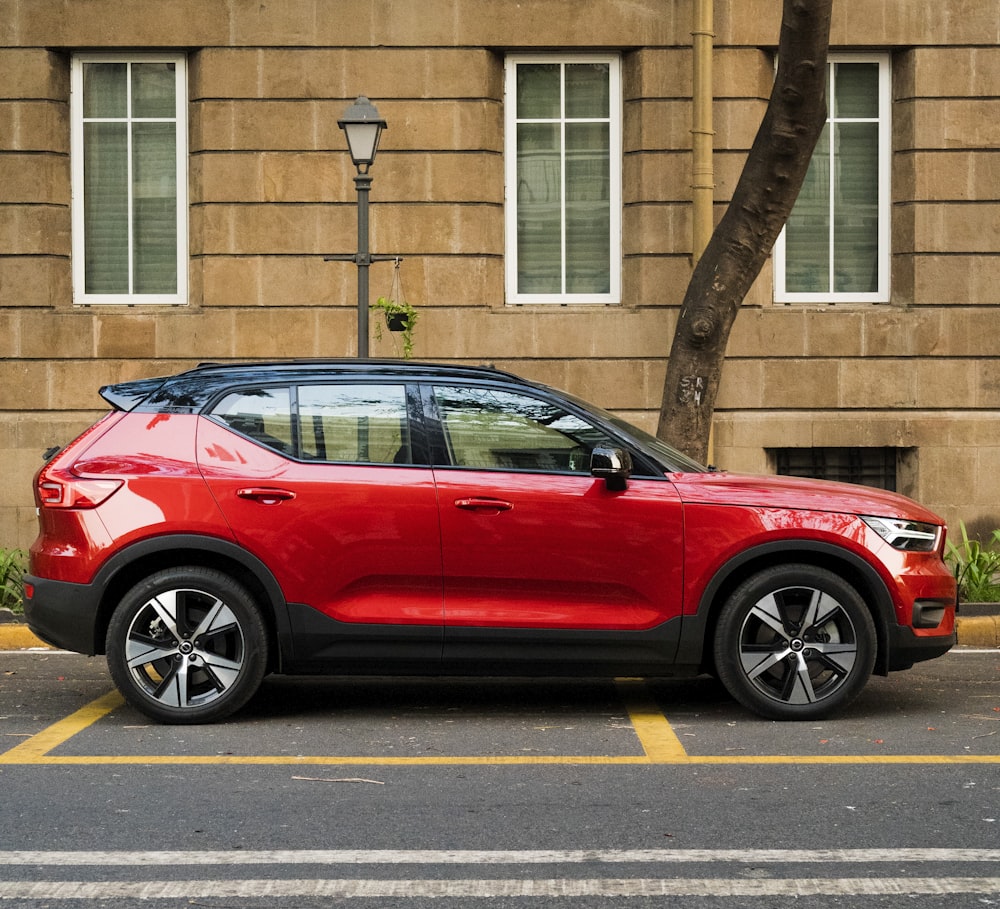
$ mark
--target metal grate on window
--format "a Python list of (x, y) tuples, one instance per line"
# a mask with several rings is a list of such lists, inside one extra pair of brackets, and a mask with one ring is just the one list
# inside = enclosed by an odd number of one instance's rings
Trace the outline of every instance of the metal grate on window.
[(777, 474), (782, 475), (838, 481), (897, 491), (897, 472), (898, 452), (896, 448), (875, 448), (831, 447), (827, 448), (787, 448), (771, 450)]

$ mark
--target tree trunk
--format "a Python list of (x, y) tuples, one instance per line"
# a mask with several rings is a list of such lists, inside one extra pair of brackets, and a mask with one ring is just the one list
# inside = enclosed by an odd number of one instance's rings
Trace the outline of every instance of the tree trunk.
[(731, 202), (697, 264), (685, 294), (671, 348), (658, 427), (659, 437), (703, 463), (708, 451), (709, 434), (730, 330), (745, 296), (760, 271), (790, 213), (805, 178), (812, 152), (826, 122), (826, 69), (832, 0), (784, 0), (776, 77), (769, 103)]

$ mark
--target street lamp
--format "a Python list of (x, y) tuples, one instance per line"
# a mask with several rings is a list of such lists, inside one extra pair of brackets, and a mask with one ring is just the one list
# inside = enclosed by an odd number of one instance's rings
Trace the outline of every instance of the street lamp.
[(369, 250), (369, 195), (372, 179), (368, 173), (377, 153), (381, 132), (388, 126), (368, 97), (360, 96), (346, 110), (338, 125), (345, 132), (352, 161), (358, 171), (355, 180), (358, 201), (358, 253), (354, 256), (336, 256), (328, 258), (354, 260), (358, 268), (358, 357), (368, 357), (369, 266), (377, 257), (371, 256)]

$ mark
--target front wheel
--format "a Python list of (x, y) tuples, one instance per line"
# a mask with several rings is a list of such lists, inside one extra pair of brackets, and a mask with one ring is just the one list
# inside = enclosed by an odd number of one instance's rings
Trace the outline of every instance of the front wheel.
[(261, 616), (250, 592), (223, 572), (197, 567), (162, 570), (135, 586), (123, 599), (110, 621), (106, 641), (107, 662), (114, 682), (128, 702), (155, 720), (172, 724), (191, 724), (218, 721), (242, 707), (258, 689), (267, 665), (267, 636)]
[(769, 568), (749, 578), (732, 593), (720, 613), (714, 644), (714, 659), (719, 678), (736, 701), (760, 715), (772, 719), (813, 720), (845, 707), (861, 691), (871, 674), (876, 655), (876, 633), (870, 613), (855, 588), (830, 571), (804, 564)]

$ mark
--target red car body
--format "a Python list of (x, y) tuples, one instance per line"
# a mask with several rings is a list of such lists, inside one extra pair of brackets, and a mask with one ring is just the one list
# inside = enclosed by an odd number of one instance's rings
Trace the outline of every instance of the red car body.
[[(669, 674), (716, 671), (737, 698), (766, 717), (811, 718), (845, 706), (873, 671), (885, 673), (946, 652), (954, 644), (955, 580), (942, 561), (946, 528), (932, 512), (893, 492), (803, 479), (741, 476), (704, 469), (630, 426), (567, 395), (494, 370), (361, 361), (208, 366), (176, 376), (101, 389), (115, 409), (41, 468), (35, 486), (40, 525), (26, 580), (27, 622), (46, 641), (85, 653), (107, 653), (114, 678), (132, 703), (163, 722), (198, 722), (222, 718), (246, 702), (266, 671), (342, 673)], [(389, 432), (395, 456), (371, 454), (367, 435)], [(348, 449), (326, 451), (334, 428)], [(281, 439), (261, 428), (274, 419)]]

